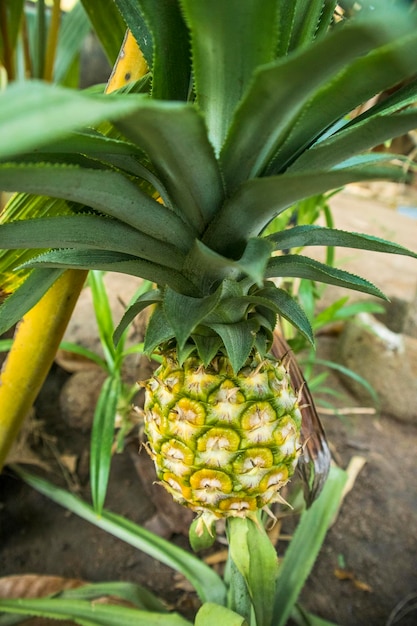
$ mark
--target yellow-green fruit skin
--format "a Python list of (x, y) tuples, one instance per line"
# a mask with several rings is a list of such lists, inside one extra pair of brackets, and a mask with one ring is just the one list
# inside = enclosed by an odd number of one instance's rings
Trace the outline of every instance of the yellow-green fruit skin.
[(252, 356), (247, 365), (234, 375), (228, 357), (218, 356), (205, 368), (197, 357), (191, 356), (180, 367), (174, 350), (164, 356), (161, 365), (146, 385), (145, 406), (145, 430), (148, 440), (148, 449), (155, 463), (158, 478), (174, 499), (199, 513), (209, 514), (213, 517), (252, 516), (260, 509), (280, 499), (279, 492), (293, 474), (300, 451), (301, 415), (296, 394), (284, 365), (268, 359), (262, 360), (256, 355)]

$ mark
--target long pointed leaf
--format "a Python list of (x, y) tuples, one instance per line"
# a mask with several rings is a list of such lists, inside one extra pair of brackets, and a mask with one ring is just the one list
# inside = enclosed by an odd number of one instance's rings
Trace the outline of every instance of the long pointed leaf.
[[(151, 33), (153, 42), (152, 75), (153, 79), (152, 86), (152, 96), (157, 99), (186, 100), (188, 96), (191, 70), (189, 44), (189, 38), (178, 3), (171, 0), (159, 0), (155, 4), (154, 0), (141, 0), (134, 2), (130, 0), (115, 0), (121, 9), (126, 5), (138, 4)], [(140, 47), (142, 42), (140, 38), (138, 42)]]
[(0, 307), (0, 336), (15, 324), (37, 303), (53, 284), (62, 275), (63, 269), (53, 269), (33, 270), (23, 284), (2, 303)]
[(82, 626), (191, 626), (191, 622), (176, 614), (167, 615), (134, 609), (118, 605), (92, 603), (87, 601), (60, 599), (56, 598), (50, 599), (40, 599), (0, 600), (0, 610), (7, 612), (43, 617), (61, 620), (63, 619), (74, 620)]
[(144, 193), (139, 187), (117, 172), (85, 169), (76, 167), (55, 165), (19, 165), (8, 164), (0, 166), (0, 186), (3, 190), (22, 191), (36, 194), (47, 195), (81, 203), (118, 219), (157, 239), (168, 242), (174, 239), (181, 249), (188, 249), (193, 240), (193, 236), (186, 228), (185, 224), (167, 208), (163, 206)]
[(137, 102), (136, 97), (131, 99), (112, 96), (99, 96), (70, 90), (36, 81), (15, 82), (0, 94), (0, 123), (2, 138), (0, 145), (0, 157), (4, 158), (37, 148), (65, 136), (68, 131), (125, 115), (135, 110)]
[(149, 306), (156, 303), (161, 302), (162, 298), (161, 293), (157, 288), (143, 294), (132, 304), (128, 307), (114, 332), (113, 339), (114, 343), (117, 345), (126, 329), (138, 314)]
[(182, 214), (197, 232), (201, 233), (223, 200), (222, 180), (213, 150), (208, 140), (203, 119), (191, 105), (149, 101), (141, 106), (134, 115), (126, 117), (117, 124), (126, 137), (146, 151), (160, 179), (164, 185), (174, 209), (179, 208)]
[(105, 380), (102, 388), (95, 408), (91, 442), (90, 471), (91, 479), (91, 490), (94, 509), (97, 514), (101, 515), (103, 508), (106, 495), (111, 463), (111, 453), (114, 436), (114, 432), (117, 407), (121, 392), (121, 381), (120, 376), (112, 375)]
[[(414, 75), (416, 70), (414, 60), (417, 55), (417, 26), (412, 17), (404, 15), (409, 20), (408, 33), (406, 29), (396, 35), (393, 28), (391, 39), (386, 45), (371, 51), (366, 55), (356, 59), (342, 72), (318, 91), (294, 120), (293, 129), (278, 150), (276, 155), (267, 170), (269, 174), (277, 173), (292, 163), (296, 155), (299, 154), (334, 123), (377, 94)], [(367, 76), (367, 81), (358, 81), (358, 76)]]
[(398, 113), (394, 115), (383, 115), (369, 118), (339, 131), (327, 139), (318, 143), (301, 156), (290, 169), (294, 171), (311, 170), (315, 168), (321, 169), (326, 167), (330, 168), (363, 151), (383, 143), (388, 140), (406, 133), (417, 127), (417, 113), (415, 109)]
[(115, 64), (125, 33), (125, 25), (121, 16), (115, 5), (113, 0), (80, 0), (88, 16), (95, 33), (99, 39), (102, 45), (111, 65)]
[(245, 0), (244, 4), (239, 0), (212, 0), (208, 3), (204, 0), (181, 0), (191, 34), (194, 76), (198, 106), (204, 112), (210, 139), (217, 153), (220, 151), (235, 109), (246, 89), (256, 67), (273, 60), (276, 46), (276, 0)]
[(113, 219), (90, 215), (73, 215), (67, 216), (25, 220), (21, 220), (6, 224), (0, 225), (0, 248), (8, 249), (21, 248), (56, 248), (99, 249), (120, 252), (155, 262), (165, 260), (168, 267), (179, 270), (183, 265), (184, 256), (173, 246), (155, 239), (136, 230), (128, 225)]
[(320, 497), (304, 512), (279, 570), (277, 592), (275, 598), (272, 623), (276, 626), (285, 626), (298, 596), (313, 566), (321, 547), (328, 528), (336, 512), (347, 477), (345, 472), (335, 467), (331, 470)]
[(244, 322), (232, 324), (224, 324), (212, 323), (208, 324), (221, 338), (227, 351), (233, 369), (236, 374), (242, 368), (252, 349), (255, 341), (255, 333), (256, 329), (252, 327), (246, 320)]
[(195, 295), (195, 287), (177, 271), (127, 254), (97, 250), (80, 251), (64, 249), (45, 253), (38, 256), (25, 263), (22, 267), (36, 267), (65, 269), (69, 268), (90, 270), (94, 269), (124, 273), (169, 286), (185, 294)]
[(374, 285), (368, 281), (360, 277), (350, 273), (324, 264), (309, 258), (299, 255), (288, 255), (279, 257), (273, 257), (270, 262), (266, 273), (267, 277), (298, 277), (351, 289), (386, 299), (383, 293)]
[(182, 549), (123, 517), (104, 510), (101, 517), (97, 517), (92, 507), (79, 498), (18, 467), (13, 468), (22, 480), (44, 495), (98, 527), (108, 532), (184, 575), (195, 588), (201, 600), (224, 604), (225, 596), (225, 586), (221, 579), (214, 571), (198, 558)]
[(403, 255), (417, 258), (417, 253), (409, 250), (398, 244), (370, 235), (345, 231), (337, 229), (321, 227), (316, 225), (298, 225), (284, 231), (276, 232), (266, 238), (273, 241), (276, 249), (283, 250), (294, 248), (309, 246), (331, 246), (355, 248), (379, 252)]
[[(326, 128), (333, 121), (352, 109), (366, 98), (370, 90), (373, 94), (378, 90), (380, 77), (374, 81), (371, 67), (358, 67), (369, 57), (365, 55), (379, 45), (399, 39), (400, 43), (392, 44), (387, 53), (376, 58), (378, 70), (382, 72), (386, 62), (390, 61), (390, 72), (399, 81), (403, 72), (410, 74), (416, 70), (413, 61), (415, 55), (411, 53), (412, 45), (405, 44), (399, 35), (412, 32), (407, 18), (399, 19), (397, 13), (392, 14), (381, 9), (372, 20), (355, 20), (301, 51), (256, 72), (252, 85), (237, 112), (221, 155), (221, 161), (228, 189), (233, 190), (243, 181), (260, 173), (273, 155), (286, 139), (298, 115), (315, 92), (320, 95), (320, 108), (314, 109), (315, 114), (308, 126), (304, 122), (297, 127), (298, 144), (291, 143), (291, 156), (306, 142), (311, 142), (315, 135), (310, 128), (315, 123)], [(327, 119), (327, 110), (335, 108), (329, 98), (333, 93), (334, 77), (349, 64), (353, 67), (349, 75), (355, 76), (356, 84), (340, 84), (335, 91), (338, 101), (344, 100), (345, 104), (338, 114)], [(323, 85), (329, 84), (333, 91), (326, 98), (322, 97)], [(368, 81), (357, 81), (358, 74), (368, 76)], [(396, 56), (401, 52), (401, 62), (406, 57), (404, 69)], [(385, 87), (389, 84), (391, 74), (387, 74)]]
[(397, 179), (405, 176), (401, 170), (392, 166), (365, 165), (358, 167), (347, 167), (332, 171), (322, 170), (315, 172), (306, 172), (295, 174), (285, 174), (267, 178), (255, 179), (245, 182), (227, 203), (223, 207), (208, 229), (203, 239), (203, 243), (221, 253), (232, 248), (234, 242), (241, 242), (260, 234), (269, 222), (276, 216), (299, 200), (357, 181), (377, 179)]

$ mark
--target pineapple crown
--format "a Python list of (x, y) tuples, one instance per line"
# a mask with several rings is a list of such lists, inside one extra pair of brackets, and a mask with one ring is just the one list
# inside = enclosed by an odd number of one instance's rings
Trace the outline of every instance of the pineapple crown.
[[(297, 301), (270, 279), (299, 277), (346, 287), (382, 297), (380, 290), (364, 279), (299, 254), (282, 252), (307, 246), (341, 246), (417, 256), (399, 245), (374, 237), (310, 225), (280, 229), (273, 220), (302, 199), (360, 180), (403, 177), (403, 168), (391, 165), (388, 157), (368, 150), (417, 126), (416, 95), (417, 24), (414, 14), (395, 2), (379, 1), (376, 9), (364, 2), (358, 17), (337, 19), (337, 1), (251, 0), (185, 0), (130, 3), (115, 1), (140, 46), (151, 71), (125, 93), (108, 96), (32, 83), (31, 100), (22, 106), (22, 86), (12, 86), (6, 94), (9, 132), (16, 132), (18, 157), (0, 151), (0, 189), (27, 192), (14, 198), (2, 217), (0, 227), (1, 247), (12, 252), (3, 254), (3, 267), (11, 267), (22, 284), (0, 306), (0, 331), (6, 329), (24, 314), (66, 268), (100, 269), (136, 275), (158, 284), (129, 307), (116, 332), (116, 341), (134, 317), (149, 305), (155, 305), (144, 342), (147, 353), (164, 343), (176, 344), (181, 362), (195, 349), (205, 364), (219, 351), (227, 353), (236, 372), (254, 349), (265, 355), (270, 346), (277, 315), (289, 320), (312, 343), (312, 326)], [(36, 105), (44, 107), (45, 131), (25, 142), (17, 123)], [(354, 108), (392, 86), (399, 86), (385, 99), (354, 118), (348, 115)], [(3, 289), (14, 282), (6, 271)]]

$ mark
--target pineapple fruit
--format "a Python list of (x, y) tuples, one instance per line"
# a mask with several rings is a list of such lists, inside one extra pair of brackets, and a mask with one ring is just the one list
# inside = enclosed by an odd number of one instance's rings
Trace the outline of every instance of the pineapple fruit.
[(227, 356), (217, 355), (206, 368), (197, 357), (192, 355), (180, 364), (174, 349), (164, 355), (163, 363), (146, 386), (145, 429), (159, 478), (176, 500), (209, 519), (232, 516), (254, 516), (258, 510), (280, 499), (279, 492), (294, 472), (300, 452), (301, 414), (297, 397), (284, 364), (253, 353), (245, 366), (235, 373)]
[[(14, 252), (25, 248), (24, 263), (16, 264), (23, 283), (0, 307), (0, 326), (17, 320), (66, 268), (124, 272), (150, 280), (157, 285), (128, 308), (116, 332), (115, 341), (142, 309), (153, 306), (145, 337), (146, 354), (161, 353), (162, 365), (146, 385), (145, 421), (149, 447), (160, 482), (178, 500), (207, 520), (240, 515), (255, 518), (258, 511), (281, 498), (280, 491), (293, 474), (297, 462), (314, 494), (327, 473), (329, 457), (321, 437), (315, 449), (305, 431), (302, 382), (281, 352), (276, 358), (271, 354), (278, 317), (286, 320), (313, 343), (310, 319), (284, 287), (287, 278), (301, 278), (343, 286), (381, 297), (381, 291), (366, 280), (296, 253), (308, 245), (341, 246), (416, 256), (401, 246), (373, 237), (312, 225), (273, 220), (287, 211), (290, 216), (300, 200), (356, 181), (403, 177), (403, 169), (388, 163), (389, 156), (368, 152), (374, 146), (417, 126), (417, 79), (417, 32), (415, 15), (381, 0), (376, 11), (366, 7), (353, 19), (335, 19), (335, 0), (288, 1), (284, 0), (177, 0), (165, 4), (141, 2), (124, 16), (143, 50), (151, 75), (131, 86), (130, 93), (111, 96), (79, 94), (78, 111), (98, 107), (108, 107), (111, 123), (68, 134), (28, 155), (0, 164), (0, 188), (27, 192), (13, 199), (0, 222), (1, 246)], [(351, 119), (348, 113), (380, 92), (404, 82), (384, 100)], [(65, 92), (54, 90), (55, 106), (64, 108)], [(34, 85), (33, 90), (48, 94), (45, 86)]]

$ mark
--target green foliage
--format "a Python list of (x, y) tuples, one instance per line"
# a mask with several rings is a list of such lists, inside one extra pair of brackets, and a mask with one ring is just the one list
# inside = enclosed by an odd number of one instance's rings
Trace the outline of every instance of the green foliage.
[[(228, 525), (230, 556), (224, 580), (198, 558), (104, 508), (116, 414), (122, 395), (133, 391), (123, 389), (120, 376), (127, 326), (140, 311), (154, 304), (143, 348), (149, 353), (166, 342), (177, 343), (180, 361), (196, 349), (205, 364), (220, 350), (228, 352), (233, 368), (238, 371), (254, 348), (267, 354), (277, 315), (295, 326), (298, 342), (313, 342), (313, 329), (353, 313), (344, 301), (315, 316), (316, 283), (332, 284), (383, 297), (376, 285), (333, 266), (334, 245), (412, 256), (416, 254), (381, 239), (335, 230), (323, 194), (352, 182), (373, 179), (403, 179), (403, 168), (390, 164), (388, 156), (368, 153), (376, 144), (415, 127), (417, 32), (415, 15), (396, 8), (396, 3), (380, 0), (376, 11), (367, 2), (356, 17), (333, 23), (334, 0), (303, 0), (219, 1), (191, 0), (83, 1), (83, 6), (113, 61), (126, 24), (142, 46), (151, 74), (131, 91), (110, 96), (53, 87), (34, 81), (11, 85), (0, 97), (0, 188), (29, 194), (12, 201), (1, 219), (0, 233), (4, 274), (12, 293), (0, 308), (0, 331), (15, 323), (67, 267), (125, 272), (157, 283), (155, 290), (137, 295), (115, 332), (100, 273), (90, 277), (104, 357), (91, 357), (108, 372), (95, 412), (91, 460), (93, 507), (78, 498), (18, 469), (23, 479), (56, 502), (182, 573), (192, 584), (204, 604), (195, 618), (197, 626), (216, 621), (229, 625), (282, 626), (292, 614), (300, 622), (304, 615), (295, 605), (341, 497), (346, 475), (334, 469), (319, 499), (305, 511), (282, 564), (277, 569), (276, 554), (261, 525), (237, 518)], [(180, 615), (162, 613), (154, 601), (134, 609), (95, 605), (83, 596), (2, 602), (0, 608), (6, 612), (75, 619), (79, 624), (189, 624)], [(44, 77), (56, 54), (48, 55), (47, 34), (57, 35), (57, 22), (48, 27), (44, 3), (39, 1), (35, 22), (34, 75)], [(11, 78), (23, 2), (6, 2), (8, 43), (3, 36), (2, 51)], [(69, 22), (63, 22), (54, 75), (66, 81), (79, 40), (70, 38)], [(358, 117), (348, 117), (356, 106), (405, 80), (408, 84)], [(310, 244), (329, 247), (325, 264), (299, 253)], [(65, 18), (82, 31), (86, 15), (78, 10)], [(313, 225), (321, 208), (328, 228)], [(293, 278), (302, 278), (298, 294), (291, 287)], [(18, 289), (9, 277), (16, 269)]]

